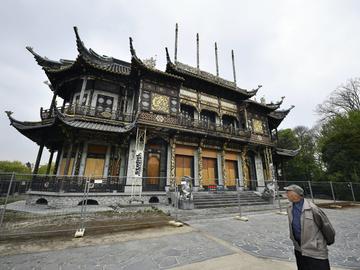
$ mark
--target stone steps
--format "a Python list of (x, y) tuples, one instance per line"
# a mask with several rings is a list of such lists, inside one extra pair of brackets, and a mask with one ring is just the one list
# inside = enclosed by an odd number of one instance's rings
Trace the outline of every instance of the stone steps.
[[(194, 208), (198, 209), (211, 208), (234, 207), (238, 206), (238, 196), (237, 192), (219, 192), (215, 193), (195, 192), (193, 195), (194, 204)], [(243, 191), (239, 193), (240, 198), (240, 202), (242, 206), (258, 205), (265, 205), (270, 203), (263, 199), (257, 194), (251, 191)]]

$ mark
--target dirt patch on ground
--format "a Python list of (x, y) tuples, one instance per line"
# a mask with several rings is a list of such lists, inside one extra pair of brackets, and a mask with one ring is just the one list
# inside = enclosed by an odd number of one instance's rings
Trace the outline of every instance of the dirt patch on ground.
[(334, 203), (335, 202), (331, 203), (317, 203), (317, 206), (322, 208), (331, 209), (343, 209), (356, 208), (360, 208), (360, 204), (348, 202), (340, 202)]
[(100, 235), (106, 233), (111, 233), (129, 230), (138, 230), (140, 229), (167, 226), (171, 217), (156, 209), (150, 209), (145, 211), (127, 212), (108, 211), (102, 212), (88, 213), (83, 220), (80, 214), (46, 215), (48, 216), (12, 211), (6, 211), (4, 227), (1, 233), (0, 241), (12, 241), (30, 239), (69, 237), (74, 236), (76, 230), (82, 227), (86, 227), (86, 234), (93, 235)]
[(35, 242), (34, 239), (19, 239), (7, 241), (0, 241), (0, 256), (14, 255), (18, 254), (51, 251), (88, 246), (99, 245), (104, 245), (136, 240), (152, 238), (191, 232), (193, 229), (187, 226), (181, 227), (163, 226), (133, 230), (128, 230), (120, 232), (111, 232), (105, 231), (101, 234), (91, 234), (87, 229), (83, 238), (73, 238), (74, 234), (67, 236), (61, 236), (50, 238), (37, 238)]

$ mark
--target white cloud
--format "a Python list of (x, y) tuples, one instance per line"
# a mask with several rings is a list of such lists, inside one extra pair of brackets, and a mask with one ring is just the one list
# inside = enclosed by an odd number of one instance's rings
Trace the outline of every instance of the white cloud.
[[(0, 56), (0, 109), (4, 110), (9, 109), (15, 112), (14, 116), (22, 120), (38, 120), (40, 106), (48, 107), (52, 93), (42, 83), (46, 78), (43, 72), (36, 64), (33, 58), (25, 49), (25, 45), (32, 45), (38, 53), (54, 59), (76, 57), (76, 46), (72, 26), (77, 25), (85, 44), (101, 54), (109, 55), (126, 60), (130, 60), (128, 38), (132, 35), (137, 53), (140, 57), (146, 58), (157, 55), (158, 68), (165, 69), (165, 46), (169, 47), (170, 53), (173, 58), (175, 22), (179, 23), (179, 41), (178, 60), (192, 65), (196, 64), (196, 54), (195, 34), (200, 32), (200, 68), (215, 73), (214, 42), (218, 41), (219, 53), (220, 75), (232, 81), (232, 73), (230, 51), (235, 50), (238, 83), (242, 87), (253, 88), (260, 84), (265, 85), (259, 93), (259, 97), (264, 95), (267, 100), (278, 100), (283, 94), (287, 97), (282, 107), (287, 108), (293, 103), (296, 107), (280, 127), (292, 127), (298, 125), (312, 126), (318, 117), (314, 114), (314, 107), (323, 101), (335, 87), (349, 78), (359, 76), (360, 66), (360, 36), (358, 32), (360, 5), (359, 1), (292, 1), (288, 0), (236, 1), (145, 1), (70, 1), (52, 2), (36, 0), (30, 1), (23, 1), (5, 1), (0, 12), (0, 30), (2, 37)], [(35, 160), (36, 146), (8, 125), (8, 119), (4, 114), (0, 119), (0, 159), (19, 159), (23, 161)]]

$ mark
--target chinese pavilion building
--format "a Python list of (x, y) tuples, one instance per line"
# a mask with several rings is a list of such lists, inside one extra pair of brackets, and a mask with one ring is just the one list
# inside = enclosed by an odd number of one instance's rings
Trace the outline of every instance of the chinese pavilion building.
[[(273, 178), (276, 171), (275, 156), (285, 152), (277, 150), (277, 128), (291, 109), (279, 110), (282, 100), (276, 103), (257, 102), (253, 98), (260, 87), (250, 91), (238, 87), (235, 80), (231, 82), (220, 77), (179, 62), (176, 58), (172, 61), (167, 51), (167, 64), (165, 72), (155, 68), (151, 61), (143, 61), (137, 56), (130, 37), (131, 62), (127, 62), (112, 57), (102, 56), (85, 46), (74, 26), (78, 55), (75, 60), (53, 61), (36, 53), (31, 47), (27, 47), (48, 77), (53, 97), (48, 109), (40, 109), (41, 120), (34, 122), (24, 122), (14, 119), (11, 112), (7, 112), (12, 126), (40, 146), (33, 174), (37, 174), (44, 146), (50, 151), (50, 165), (54, 156), (55, 168), (47, 173), (59, 176), (88, 176), (106, 179), (120, 179), (125, 191), (139, 180), (143, 191), (164, 191), (178, 183), (183, 176), (191, 176), (195, 189), (208, 189), (214, 186), (222, 186), (227, 189), (235, 189), (237, 178), (245, 189), (256, 190), (264, 186), (264, 182)], [(62, 104), (56, 104), (58, 99), (62, 99)]]

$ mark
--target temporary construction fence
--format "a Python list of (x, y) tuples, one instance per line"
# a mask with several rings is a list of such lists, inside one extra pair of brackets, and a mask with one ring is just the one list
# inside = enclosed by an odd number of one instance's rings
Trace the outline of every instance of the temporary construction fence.
[[(168, 210), (175, 214), (175, 218), (178, 219), (180, 191), (179, 179), (149, 178), (134, 179), (117, 177), (98, 177), (30, 175), (10, 173), (0, 174), (0, 239), (21, 238), (57, 235), (67, 236), (74, 236), (75, 232), (86, 229), (87, 233), (107, 233), (129, 228), (137, 228), (166, 225), (171, 218), (166, 214)], [(226, 207), (232, 205), (238, 207), (239, 215), (243, 214), (241, 210), (247, 205), (258, 203), (249, 194), (250, 187), (257, 191), (258, 196), (263, 196), (273, 208), (282, 207), (286, 202), (284, 187), (291, 184), (296, 184), (304, 188), (304, 196), (315, 201), (330, 202), (346, 201), (351, 202), (360, 202), (360, 183), (342, 182), (274, 181), (264, 181), (261, 186), (258, 181), (244, 182), (237, 179), (228, 179), (228, 181), (220, 181), (213, 179), (214, 184), (203, 187), (194, 185), (194, 179), (192, 179), (192, 191), (200, 196), (204, 194), (217, 194), (218, 196), (203, 197), (213, 201), (215, 207)], [(77, 195), (83, 198), (78, 206), (68, 207), (53, 207), (40, 200), (36, 205), (28, 206), (22, 201), (12, 203), (29, 191), (41, 194), (63, 194), (69, 197)], [(97, 193), (109, 193), (131, 194), (130, 198), (132, 203), (126, 206), (122, 204), (104, 205), (91, 205), (90, 195)], [(165, 188), (169, 190), (168, 195), (167, 206), (161, 205), (156, 201), (152, 202), (142, 200), (142, 190), (149, 182), (152, 186), (148, 190), (156, 190), (154, 183), (162, 183), (161, 192), (165, 194)], [(178, 183), (173, 188), (167, 183)], [(231, 183), (231, 185), (219, 185), (219, 183)]]

